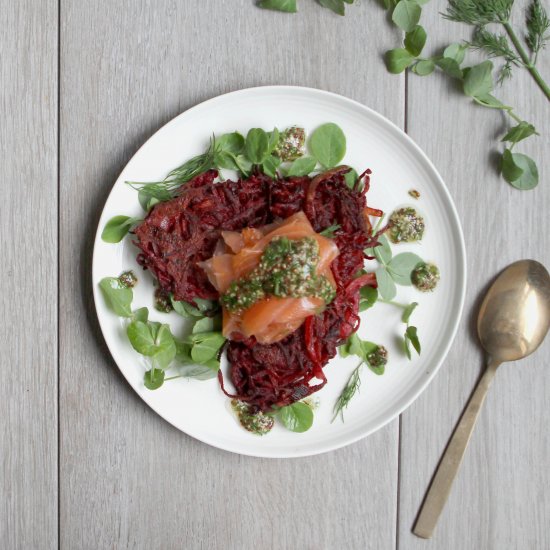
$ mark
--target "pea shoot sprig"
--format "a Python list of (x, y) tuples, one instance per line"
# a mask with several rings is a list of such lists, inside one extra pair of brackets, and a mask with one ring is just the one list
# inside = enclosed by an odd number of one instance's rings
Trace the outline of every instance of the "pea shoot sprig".
[[(295, 13), (298, 11), (297, 0), (261, 0), (256, 4), (261, 8), (290, 13)], [(345, 5), (353, 4), (355, 0), (317, 0), (317, 3), (326, 8), (341, 16), (345, 15)]]

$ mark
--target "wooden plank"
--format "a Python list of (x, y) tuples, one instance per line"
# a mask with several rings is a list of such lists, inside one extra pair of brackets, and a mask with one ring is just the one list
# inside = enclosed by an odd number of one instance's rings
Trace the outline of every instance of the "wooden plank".
[(395, 548), (398, 426), (395, 422), (361, 443), (324, 456), (295, 460), (261, 460), (234, 455), (210, 448), (174, 430), (143, 404), (121, 378), (100, 336), (90, 292), (91, 250), (98, 217), (116, 176), (143, 141), (169, 119), (197, 102), (231, 90), (265, 84), (299, 84), (328, 89), (362, 101), (402, 125), (405, 81), (387, 74), (376, 50), (363, 47), (365, 39), (387, 48), (398, 36), (371, 21), (384, 16), (374, 3), (351, 9), (351, 17), (341, 19), (311, 2), (303, 2), (300, 15), (288, 15), (258, 10), (247, 0), (205, 0), (199, 5), (165, 0), (154, 2), (93, 0), (64, 3), (62, 12), (61, 91), (61, 363), (60, 367), (61, 447), (61, 546), (105, 548), (337, 548)]
[(0, 177), (4, 194), (0, 216), (2, 247), (0, 308), (5, 314), (0, 330), (3, 382), (0, 387), (0, 446), (2, 450), (0, 516), (0, 538), (3, 548), (57, 548), (57, 240), (57, 2), (24, 0), (17, 2), (2, 2), (0, 9), (0, 52), (1, 111), (0, 138)]
[[(473, 105), (454, 84), (439, 75), (422, 78), (410, 75), (408, 81), (408, 131), (425, 150), (440, 171), (455, 200), (463, 223), (469, 260), (468, 289), (464, 316), (455, 344), (440, 373), (425, 393), (402, 417), (399, 548), (408, 549), (462, 548), (550, 548), (550, 497), (545, 489), (550, 483), (550, 474), (545, 464), (550, 453), (550, 442), (545, 415), (550, 391), (550, 378), (547, 366), (550, 340), (522, 364), (502, 365), (488, 397), (460, 473), (433, 539), (429, 542), (414, 537), (410, 531), (431, 477), (447, 441), (481, 372), (483, 361), (475, 331), (479, 301), (494, 275), (511, 262), (524, 258), (535, 258), (550, 267), (550, 236), (548, 232), (550, 127), (549, 104), (526, 72), (516, 68), (512, 81), (495, 91), (496, 95), (517, 108), (518, 114), (535, 124), (542, 136), (518, 145), (517, 150), (528, 153), (538, 160), (541, 183), (535, 191), (521, 192), (511, 187), (496, 174), (494, 156), (508, 121), (499, 113)], [(423, 20), (429, 32), (429, 50), (468, 36), (466, 27), (444, 21), (438, 14), (442, 7), (431, 2), (424, 10)], [(545, 51), (541, 56), (542, 73), (550, 78), (550, 55)], [(522, 21), (522, 9), (518, 3), (514, 10), (518, 22)]]

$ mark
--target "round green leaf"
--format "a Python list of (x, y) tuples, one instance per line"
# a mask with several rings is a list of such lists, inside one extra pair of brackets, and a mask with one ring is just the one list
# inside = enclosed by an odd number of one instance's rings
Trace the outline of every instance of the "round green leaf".
[(163, 370), (156, 368), (157, 369), (152, 369), (146, 372), (144, 376), (144, 384), (147, 389), (151, 390), (155, 390), (159, 388), (163, 385), (165, 376), (165, 372)]
[(398, 284), (406, 286), (411, 286), (411, 273), (419, 263), (423, 263), (423, 261), (417, 254), (406, 252), (397, 255), (391, 260), (387, 266), (387, 268), (394, 281)]
[(424, 47), (426, 42), (427, 36), (425, 29), (420, 25), (416, 25), (410, 32), (407, 32), (404, 40), (404, 44), (407, 51), (412, 55), (416, 57), (420, 55)]
[(381, 266), (376, 271), (376, 277), (378, 285), (378, 291), (383, 300), (391, 300), (395, 297), (396, 293), (396, 286), (391, 276), (387, 271), (385, 267)]
[(454, 60), (459, 66), (463, 61), (465, 56), (465, 52), (468, 47), (458, 43), (453, 43), (446, 47), (443, 53), (443, 58)]
[(493, 63), (488, 60), (464, 70), (464, 77), (463, 88), (465, 94), (471, 97), (482, 96), (491, 92), (494, 87), (492, 73)]
[(537, 186), (539, 178), (538, 169), (535, 162), (529, 156), (519, 153), (512, 153), (507, 148), (503, 155), (502, 171), (504, 179), (514, 187), (521, 190), (529, 190)]
[(437, 66), (447, 74), (453, 78), (462, 79), (463, 75), (463, 72), (456, 60), (449, 58), (444, 57), (436, 60), (435, 62)]
[(152, 356), (157, 352), (157, 347), (155, 344), (155, 339), (151, 331), (150, 324), (148, 323), (136, 320), (130, 323), (127, 328), (127, 334), (132, 347), (139, 353), (146, 356)]
[(317, 163), (316, 158), (304, 156), (294, 160), (290, 166), (287, 171), (287, 176), (305, 176), (309, 174), (314, 170)]
[(386, 66), (389, 72), (394, 74), (398, 74), (402, 72), (414, 62), (416, 58), (409, 52), (403, 48), (398, 48), (387, 51), (385, 56)]
[(218, 150), (236, 155), (241, 153), (245, 145), (245, 138), (241, 134), (237, 132), (225, 134), (216, 139), (216, 145)]
[(118, 278), (110, 277), (106, 277), (101, 280), (99, 284), (105, 299), (110, 308), (119, 316), (124, 317), (132, 317), (131, 305), (133, 298), (133, 292), (131, 288), (127, 288), (120, 282)]
[(269, 136), (263, 129), (257, 128), (253, 128), (249, 130), (246, 138), (245, 147), (246, 155), (251, 163), (256, 164), (261, 164), (268, 154), (269, 152)]
[(420, 76), (425, 76), (430, 74), (434, 71), (435, 67), (435, 63), (430, 59), (425, 59), (427, 60), (422, 60), (418, 61), (415, 65), (413, 65), (412, 69), (414, 73)]
[(309, 143), (310, 149), (312, 154), (320, 164), (327, 168), (331, 168), (338, 165), (344, 157), (346, 150), (346, 139), (344, 134), (340, 127), (333, 123), (327, 123), (320, 126), (312, 133)]
[(307, 431), (312, 425), (314, 416), (311, 407), (302, 402), (297, 402), (282, 408), (278, 411), (277, 416), (284, 426), (289, 430), (300, 433)]
[(113, 243), (117, 243), (121, 241), (128, 232), (132, 226), (137, 220), (128, 216), (118, 215), (110, 219), (105, 226), (102, 232), (101, 237), (104, 242)]
[(392, 16), (392, 21), (400, 28), (406, 32), (412, 31), (419, 21), (421, 14), (421, 8), (415, 0), (400, 0), (393, 11)]

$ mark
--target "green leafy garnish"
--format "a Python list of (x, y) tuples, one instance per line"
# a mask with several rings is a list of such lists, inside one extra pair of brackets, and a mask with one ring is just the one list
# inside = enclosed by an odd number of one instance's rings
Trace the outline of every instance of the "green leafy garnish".
[(505, 149), (502, 160), (502, 172), (504, 179), (514, 187), (523, 190), (531, 189), (537, 186), (539, 177), (538, 170), (535, 162), (529, 156), (519, 153), (512, 153), (510, 149)]
[(296, 13), (297, 11), (296, 0), (261, 0), (257, 5), (262, 8), (290, 13)]
[(143, 221), (142, 219), (122, 215), (118, 215), (110, 219), (105, 226), (102, 232), (101, 237), (104, 242), (111, 243), (116, 243), (120, 242), (133, 226)]
[(405, 32), (409, 32), (413, 30), (420, 20), (421, 12), (421, 8), (415, 0), (400, 0), (392, 11), (392, 21)]
[(246, 155), (252, 164), (261, 164), (269, 153), (269, 136), (263, 129), (257, 128), (251, 128), (248, 132), (246, 139), (245, 146)]
[(132, 317), (131, 305), (133, 298), (133, 293), (132, 289), (125, 286), (118, 278), (110, 277), (106, 277), (101, 280), (99, 284), (105, 299), (110, 308), (119, 316), (124, 317)]
[(309, 430), (313, 422), (314, 416), (312, 408), (305, 403), (301, 402), (297, 402), (281, 408), (277, 411), (276, 416), (286, 428), (292, 431), (300, 433)]
[(342, 130), (335, 123), (327, 123), (318, 127), (312, 134), (309, 141), (310, 150), (312, 154), (323, 167), (330, 168), (337, 166), (345, 156), (346, 148), (346, 139)]
[(147, 389), (151, 390), (155, 390), (159, 388), (163, 385), (165, 378), (165, 373), (163, 370), (156, 368), (158, 369), (151, 369), (145, 373), (144, 378), (144, 384)]
[(294, 160), (286, 172), (287, 177), (294, 176), (304, 176), (308, 175), (313, 172), (317, 164), (317, 159), (312, 157), (305, 156)]
[(319, 234), (323, 236), (328, 238), (332, 238), (334, 237), (336, 232), (341, 228), (340, 224), (334, 224), (321, 231)]

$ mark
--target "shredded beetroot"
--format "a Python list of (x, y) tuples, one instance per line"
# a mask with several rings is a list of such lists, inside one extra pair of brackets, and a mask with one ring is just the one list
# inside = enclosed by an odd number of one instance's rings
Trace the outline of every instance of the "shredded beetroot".
[(360, 321), (358, 314), (360, 288), (365, 285), (376, 286), (374, 274), (360, 275), (365, 258), (364, 250), (377, 244), (366, 214), (379, 211), (365, 210), (370, 170), (362, 175), (363, 189), (350, 189), (344, 180), (349, 167), (339, 167), (314, 177), (293, 177), (274, 180), (262, 174), (256, 174), (245, 180), (216, 182), (217, 171), (209, 171), (186, 184), (178, 197), (155, 206), (142, 224), (136, 228), (137, 244), (142, 251), (138, 256), (138, 262), (153, 272), (163, 289), (174, 294), (175, 299), (191, 302), (196, 298), (217, 299), (219, 295), (197, 263), (210, 258), (213, 254), (222, 230), (240, 230), (246, 227), (259, 227), (303, 210), (317, 233), (338, 223), (334, 238), (340, 253), (331, 266), (337, 286), (337, 296), (320, 315), (309, 317), (300, 328), (279, 342), (268, 345), (258, 344), (254, 338), (229, 341), (227, 348), (231, 380), (235, 388), (235, 394), (227, 393), (220, 371), (219, 378), (223, 392), (247, 403), (255, 410), (267, 411), (276, 406), (285, 406), (312, 394), (322, 388), (327, 381), (322, 368), (336, 353), (336, 348), (356, 330)]

